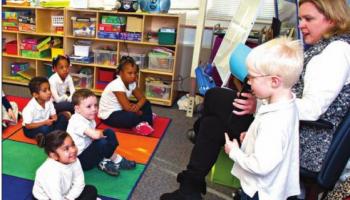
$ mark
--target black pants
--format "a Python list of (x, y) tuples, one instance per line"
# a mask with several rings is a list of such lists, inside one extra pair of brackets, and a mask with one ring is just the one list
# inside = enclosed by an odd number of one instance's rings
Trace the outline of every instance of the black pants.
[(84, 189), (80, 195), (76, 200), (96, 200), (97, 196), (97, 190), (94, 186), (90, 185), (85, 185)]
[(23, 126), (24, 135), (27, 137), (31, 138), (35, 138), (39, 133), (46, 135), (51, 132), (55, 130), (59, 130), (66, 131), (68, 123), (68, 118), (67, 120), (66, 116), (61, 113), (60, 113), (58, 114), (57, 115), (57, 120), (50, 126), (44, 125), (34, 129), (28, 129)]
[(56, 113), (65, 112), (63, 111), (68, 111), (72, 114), (74, 114), (74, 104), (72, 102), (64, 101), (63, 102), (55, 103), (54, 104), (54, 108), (55, 106)]
[(232, 113), (233, 107), (232, 103), (236, 96), (236, 91), (223, 88), (214, 88), (207, 91), (204, 100), (204, 107), (201, 116), (196, 123), (194, 128), (196, 133), (196, 141), (192, 151), (187, 169), (182, 172), (178, 175), (178, 180), (180, 183), (180, 187), (184, 187), (181, 183), (188, 185), (197, 186), (192, 189), (205, 193), (206, 189), (205, 178), (216, 161), (221, 148), (225, 142), (224, 133), (228, 132), (230, 138), (239, 138), (240, 133), (247, 130), (253, 119), (253, 115), (237, 116)]
[(122, 110), (118, 111), (115, 111), (112, 113), (110, 115), (107, 119), (101, 121), (109, 126), (117, 128), (130, 128), (134, 127), (140, 123), (145, 121), (149, 123), (152, 127), (153, 123), (153, 118), (152, 114), (151, 103), (147, 100), (143, 106), (142, 105), (141, 111), (144, 113), (140, 116), (136, 114), (137, 113)]
[[(75, 199), (77, 200), (96, 200), (97, 196), (97, 190), (94, 186), (90, 185), (85, 185), (85, 186), (82, 192), (78, 198)], [(32, 198), (33, 200), (37, 200), (33, 195)]]

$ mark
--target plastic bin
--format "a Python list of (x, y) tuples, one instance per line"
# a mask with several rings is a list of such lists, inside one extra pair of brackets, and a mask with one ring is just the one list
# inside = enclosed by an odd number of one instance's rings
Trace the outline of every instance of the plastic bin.
[(160, 45), (174, 45), (176, 41), (176, 33), (160, 32), (158, 34), (158, 41)]
[(8, 42), (5, 44), (6, 54), (17, 55), (17, 41), (15, 40)]
[(133, 58), (135, 62), (139, 67), (140, 68), (146, 68), (147, 59), (146, 54), (133, 53), (121, 52), (120, 53), (121, 57), (124, 56), (129, 56)]
[(151, 81), (147, 82), (147, 80), (145, 84), (146, 86), (145, 91), (145, 95), (146, 97), (157, 98), (166, 99), (170, 99), (170, 95), (171, 87), (170, 85), (160, 81)]
[(82, 37), (95, 37), (96, 23), (96, 18), (87, 18), (71, 17), (73, 29), (73, 36)]
[(160, 53), (158, 53), (152, 52), (148, 54), (149, 59), (149, 63), (148, 68), (154, 70), (169, 72), (172, 72), (173, 68), (173, 63), (174, 57)]
[(51, 50), (51, 57), (54, 58), (55, 58), (59, 55), (64, 55), (64, 50), (61, 48), (56, 48), (52, 47)]
[(47, 76), (47, 78), (50, 78), (52, 74), (54, 74), (53, 68), (52, 67), (52, 63), (43, 63), (43, 65), (45, 69)]
[(111, 66), (116, 66), (117, 62), (117, 53), (116, 51), (104, 50), (99, 49), (95, 49), (93, 50), (94, 54), (94, 60), (96, 64), (106, 65)]
[(87, 88), (91, 89), (92, 88), (93, 82), (92, 75), (82, 74), (84, 73), (70, 73), (72, 77), (74, 84), (75, 87), (83, 88)]
[(114, 80), (115, 78), (115, 70), (101, 69), (97, 69), (97, 77), (98, 77), (97, 81), (101, 82), (108, 83)]
[(73, 45), (74, 47), (74, 55), (78, 56), (87, 57), (89, 56), (89, 54), (91, 46), (85, 45)]

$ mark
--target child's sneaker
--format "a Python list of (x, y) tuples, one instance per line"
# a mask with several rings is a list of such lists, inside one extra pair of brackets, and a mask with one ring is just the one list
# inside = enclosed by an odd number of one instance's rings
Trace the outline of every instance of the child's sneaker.
[(119, 169), (127, 169), (125, 170), (134, 169), (136, 166), (136, 162), (134, 161), (126, 160), (128, 159), (124, 158), (118, 154), (115, 158), (112, 159), (112, 160)]
[(112, 161), (108, 159), (103, 159), (98, 165), (98, 169), (99, 169), (103, 171), (112, 176), (118, 176), (120, 172), (119, 171), (119, 167)]
[(149, 125), (148, 122), (142, 122), (138, 124), (134, 129), (134, 132), (135, 130), (137, 134), (138, 132), (138, 134), (146, 136), (152, 134), (154, 132), (154, 128), (153, 130), (152, 126)]

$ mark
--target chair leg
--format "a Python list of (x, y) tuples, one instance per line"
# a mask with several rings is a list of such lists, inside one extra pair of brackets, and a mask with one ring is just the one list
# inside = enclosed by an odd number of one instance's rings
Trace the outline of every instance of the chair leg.
[(310, 186), (306, 188), (306, 200), (318, 200), (318, 195), (320, 192), (319, 188), (315, 185), (308, 185)]

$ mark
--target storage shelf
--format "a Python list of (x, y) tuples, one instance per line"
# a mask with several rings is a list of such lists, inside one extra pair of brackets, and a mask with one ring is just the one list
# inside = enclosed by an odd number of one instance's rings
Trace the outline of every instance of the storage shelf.
[(47, 61), (51, 62), (53, 60), (50, 58), (34, 58), (28, 57), (17, 55), (15, 55), (3, 53), (2, 55), (3, 57), (16, 58), (26, 59), (35, 60), (43, 61)]
[[(146, 83), (145, 81), (147, 77), (159, 78), (161, 80), (173, 80), (177, 75), (178, 68), (176, 60), (178, 50), (178, 44), (170, 45), (162, 45), (157, 42), (150, 42), (145, 38), (149, 32), (158, 33), (159, 29), (164, 27), (176, 29), (176, 42), (181, 41), (182, 33), (181, 33), (184, 14), (164, 14), (136, 12), (125, 12), (87, 9), (61, 8), (49, 8), (6, 5), (2, 5), (2, 11), (31, 10), (35, 11), (36, 32), (27, 32), (6, 30), (2, 30), (3, 36), (8, 41), (17, 40), (17, 50), (20, 54), (20, 42), (24, 39), (31, 38), (40, 39), (48, 36), (61, 38), (63, 42), (63, 49), (65, 54), (74, 55), (74, 43), (78, 40), (83, 40), (92, 41), (92, 45), (91, 49), (97, 49), (101, 46), (111, 46), (116, 49), (113, 54), (116, 60), (120, 60), (121, 57), (126, 51), (139, 60), (136, 61), (141, 62), (142, 66), (148, 66), (146, 57), (149, 51), (157, 47), (165, 47), (174, 51), (173, 72), (159, 71), (146, 68), (141, 68), (139, 73), (138, 84), (141, 89), (145, 92)], [(100, 38), (98, 36), (98, 27), (102, 20), (103, 15), (113, 16), (117, 15), (126, 17), (126, 26), (124, 31), (131, 27), (129, 30), (140, 30), (140, 41)], [(51, 57), (43, 58), (31, 58), (18, 55), (14, 55), (2, 53), (3, 63), (3, 82), (20, 85), (27, 85), (29, 81), (25, 81), (14, 78), (7, 78), (11, 72), (10, 64), (14, 62), (28, 62), (31, 68), (35, 69), (35, 75), (46, 76), (50, 73), (43, 66), (43, 62), (52, 62)], [(104, 68), (107, 73), (114, 72), (118, 64), (112, 66), (93, 63), (86, 64), (82, 63), (72, 62), (73, 68), (79, 70), (85, 68), (89, 68), (92, 73), (92, 80), (93, 82), (91, 90), (99, 96), (103, 91), (102, 86), (99, 82), (99, 74)], [(79, 37), (73, 35), (73, 22), (70, 17), (89, 16), (96, 18), (94, 37)], [(169, 99), (153, 98), (148, 98), (151, 103), (168, 106), (172, 105), (176, 98), (176, 85), (173, 81), (170, 85)], [(64, 16), (64, 34), (59, 34), (52, 31), (56, 30), (51, 26), (51, 16)], [(128, 17), (132, 17), (128, 22)], [(107, 62), (98, 62), (99, 63), (109, 63)]]
[(168, 99), (164, 99), (149, 97), (146, 98), (151, 102), (151, 103), (156, 104), (168, 106), (171, 106), (172, 105), (172, 101)]
[(87, 64), (85, 63), (81, 63), (73, 62), (70, 64), (75, 65), (85, 66), (94, 67), (98, 67), (112, 69), (116, 69), (116, 66), (104, 65), (92, 63)]
[(18, 33), (26, 35), (33, 35), (40, 36), (44, 36), (49, 37), (47, 36), (58, 37), (64, 37), (64, 35), (60, 34), (51, 33), (41, 32), (42, 33), (34, 32), (28, 32), (18, 31)]
[(20, 80), (10, 80), (12, 79), (3, 78), (2, 82), (6, 83), (19, 85), (28, 86), (29, 81), (26, 81), (22, 80), (24, 81)]
[(140, 69), (141, 72), (151, 74), (163, 75), (168, 76), (173, 76), (173, 73), (171, 72), (166, 72), (153, 70), (147, 69)]
[(37, 8), (33, 7), (26, 6), (14, 5), (2, 5), (2, 8), (13, 8), (28, 9), (33, 9), (33, 10)]

